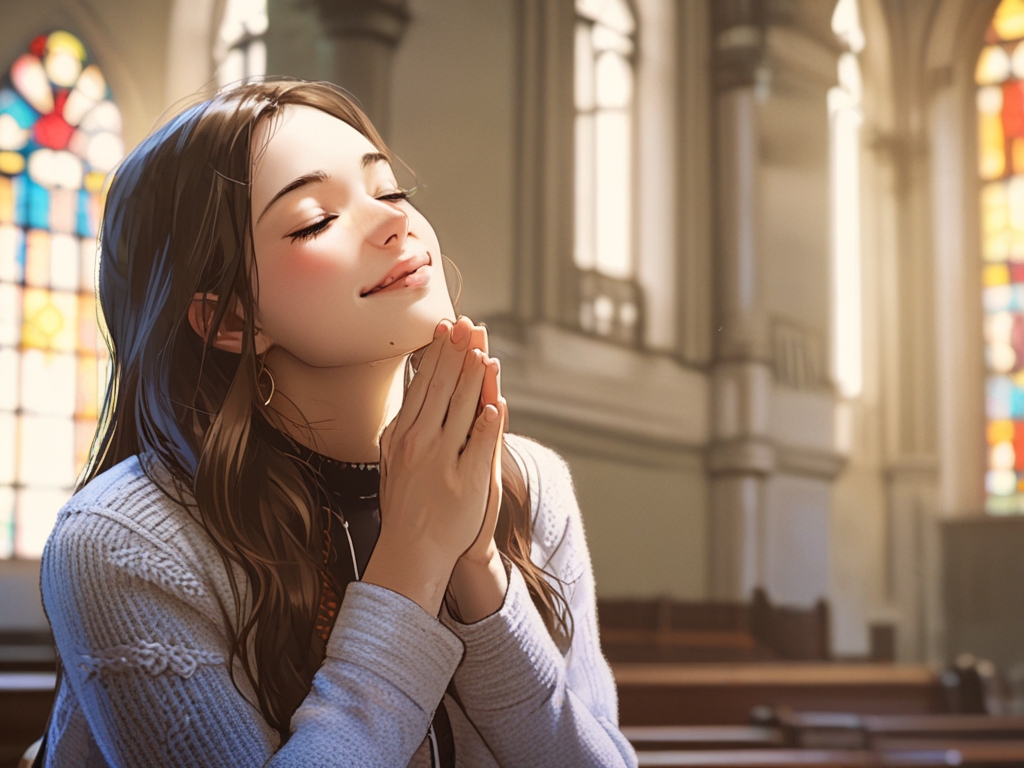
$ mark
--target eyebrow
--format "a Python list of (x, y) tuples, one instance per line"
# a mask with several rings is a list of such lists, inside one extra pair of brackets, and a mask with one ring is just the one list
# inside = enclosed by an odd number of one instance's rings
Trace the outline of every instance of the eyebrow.
[(301, 187), (311, 183), (321, 182), (327, 180), (330, 176), (324, 171), (318, 170), (303, 175), (293, 180), (278, 191), (265, 207), (257, 219), (256, 223), (257, 225), (270, 208), (277, 200), (291, 192)]
[(388, 156), (380, 152), (370, 152), (363, 155), (361, 160), (361, 164), (364, 169), (370, 165), (377, 162), (385, 162), (390, 163)]
[[(326, 181), (331, 176), (322, 170), (318, 170), (303, 175), (297, 178), (278, 191), (265, 207), (257, 219), (256, 224), (262, 219), (272, 205), (283, 196), (297, 189), (310, 183)], [(380, 152), (368, 152), (361, 157), (361, 167), (364, 169), (377, 162), (385, 162), (390, 164), (390, 157)]]

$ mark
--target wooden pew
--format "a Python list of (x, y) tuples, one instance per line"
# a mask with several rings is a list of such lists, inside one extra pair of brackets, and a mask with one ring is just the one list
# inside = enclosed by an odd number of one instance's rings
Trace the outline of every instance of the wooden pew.
[(691, 602), (662, 599), (602, 599), (597, 603), (603, 653), (612, 662), (640, 663), (655, 662), (680, 663), (785, 660), (824, 660), (829, 658), (829, 612), (827, 603), (821, 601), (812, 608), (804, 609), (773, 605), (763, 590), (755, 589), (750, 603), (728, 602)]
[(774, 724), (780, 729), (785, 745), (814, 748), (897, 749), (953, 748), (953, 742), (1017, 742), (1024, 746), (1024, 716), (967, 715), (955, 714), (908, 715), (858, 715), (850, 713), (796, 712), (781, 710), (776, 713)]
[(847, 711), (857, 714), (938, 714), (947, 711), (943, 691), (935, 671), (923, 666), (826, 663), (800, 663), (676, 664), (612, 664), (619, 697), (620, 722), (624, 725), (748, 725), (751, 711), (756, 706), (786, 707), (799, 711)]
[(1019, 765), (1024, 762), (1024, 746), (1007, 743), (968, 742), (947, 749), (897, 750), (876, 751), (789, 749), (761, 750), (673, 751), (638, 752), (638, 766), (658, 766), (662, 768), (771, 768), (789, 766), (804, 768), (847, 768), (886, 767), (984, 765)]
[(750, 749), (779, 748), (785, 746), (785, 734), (780, 727), (732, 725), (707, 725), (703, 726), (622, 726), (621, 731), (637, 751)]
[(662, 768), (769, 768), (795, 766), (802, 768), (858, 768), (877, 765), (872, 754), (868, 752), (785, 749), (752, 749), (746, 750), (652, 751), (637, 753), (639, 766), (658, 766)]

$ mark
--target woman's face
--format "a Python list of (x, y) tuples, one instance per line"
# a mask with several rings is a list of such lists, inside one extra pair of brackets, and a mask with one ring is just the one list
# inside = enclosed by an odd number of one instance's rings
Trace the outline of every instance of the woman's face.
[[(277, 345), (308, 365), (319, 367), (355, 365), (403, 355), (431, 342), (434, 328), (442, 318), (454, 319), (454, 311), (446, 287), (437, 237), (427, 220), (404, 198), (389, 162), (367, 138), (343, 121), (310, 106), (287, 105), (273, 121), (261, 120), (253, 137), (254, 172), (251, 193), (255, 255), (259, 279), (257, 326)], [(387, 291), (379, 287), (394, 277)]]

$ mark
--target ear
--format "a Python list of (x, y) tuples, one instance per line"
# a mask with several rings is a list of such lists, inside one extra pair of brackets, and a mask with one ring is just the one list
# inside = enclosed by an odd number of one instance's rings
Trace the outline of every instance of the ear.
[[(240, 354), (242, 349), (243, 331), (243, 319), (240, 308), (236, 301), (234, 311), (226, 313), (212, 342), (213, 346), (224, 351)], [(213, 320), (219, 298), (215, 293), (195, 293), (188, 310), (188, 320), (194, 331), (204, 340), (208, 339), (210, 326)], [(264, 332), (258, 330), (255, 341), (257, 354), (262, 356), (273, 344), (273, 340)]]

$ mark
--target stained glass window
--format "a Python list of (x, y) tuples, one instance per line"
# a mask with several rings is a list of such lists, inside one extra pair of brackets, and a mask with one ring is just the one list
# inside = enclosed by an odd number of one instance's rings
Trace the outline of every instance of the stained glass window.
[(268, 26), (266, 0), (227, 0), (222, 21), (214, 48), (214, 59), (218, 63), (217, 72), (218, 84), (222, 86), (240, 81), (246, 77), (266, 74), (266, 45), (263, 38)]
[(576, 0), (575, 61), (575, 215), (574, 260), (580, 279), (579, 326), (584, 331), (628, 342), (636, 341), (641, 319), (639, 292), (635, 282), (632, 250), (634, 75), (636, 25), (634, 16), (625, 0)]
[(106, 351), (98, 331), (94, 283), (97, 228), (104, 180), (123, 155), (120, 113), (111, 98), (104, 76), (75, 35), (60, 30), (34, 39), (0, 82), (0, 557), (39, 557), (59, 507), (67, 500), (86, 459), (96, 426), (99, 397), (105, 378)]

